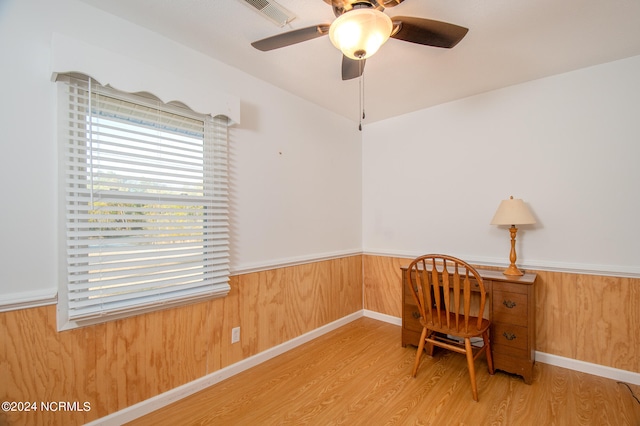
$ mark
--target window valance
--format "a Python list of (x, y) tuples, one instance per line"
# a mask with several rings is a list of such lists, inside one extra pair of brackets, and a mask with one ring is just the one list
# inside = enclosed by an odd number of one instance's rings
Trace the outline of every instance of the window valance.
[(52, 80), (55, 81), (60, 74), (77, 72), (91, 77), (104, 86), (108, 85), (122, 91), (131, 93), (142, 92), (149, 92), (167, 104), (177, 100), (197, 112), (214, 116), (223, 115), (229, 118), (232, 123), (240, 123), (240, 100), (236, 97), (216, 90), (207, 83), (183, 79), (167, 71), (133, 58), (59, 34), (54, 34), (52, 42)]

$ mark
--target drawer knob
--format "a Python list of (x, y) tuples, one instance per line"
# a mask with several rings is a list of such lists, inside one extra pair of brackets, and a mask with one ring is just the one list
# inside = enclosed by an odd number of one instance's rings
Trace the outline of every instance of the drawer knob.
[(413, 318), (418, 319), (420, 318), (420, 314), (417, 312), (413, 311), (411, 314)]
[(508, 340), (511, 341), (515, 339), (516, 337), (516, 335), (512, 333), (508, 332), (503, 332), (503, 336)]
[(503, 305), (510, 309), (515, 307), (516, 306), (516, 302), (509, 300), (503, 300)]

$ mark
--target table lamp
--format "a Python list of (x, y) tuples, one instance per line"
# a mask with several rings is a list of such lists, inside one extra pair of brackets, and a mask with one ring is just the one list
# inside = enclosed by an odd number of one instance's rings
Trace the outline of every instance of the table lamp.
[(512, 195), (508, 200), (502, 200), (491, 222), (492, 225), (510, 225), (511, 246), (510, 257), (510, 265), (502, 274), (513, 276), (520, 276), (524, 273), (518, 269), (515, 264), (517, 258), (515, 246), (517, 229), (515, 225), (533, 224), (537, 222), (522, 199), (514, 199)]

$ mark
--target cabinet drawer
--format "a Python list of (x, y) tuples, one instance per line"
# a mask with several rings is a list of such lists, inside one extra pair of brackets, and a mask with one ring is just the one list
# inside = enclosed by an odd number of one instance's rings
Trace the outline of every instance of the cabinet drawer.
[(511, 324), (494, 323), (492, 329), (493, 332), (491, 336), (492, 345), (495, 344), (516, 349), (527, 350), (528, 338), (527, 328), (518, 326)]
[(494, 289), (493, 296), (493, 321), (498, 322), (502, 322), (522, 326), (527, 326), (528, 318), (528, 296), (524, 294), (518, 293), (498, 291)]
[(416, 305), (410, 304), (412, 305), (406, 304), (403, 307), (403, 328), (413, 331), (421, 332), (423, 327), (420, 323), (420, 316), (419, 311)]
[(515, 283), (511, 283), (499, 282), (497, 281), (493, 283), (493, 289), (497, 291), (516, 293), (527, 294), (529, 290), (530, 286), (528, 285), (523, 285)]

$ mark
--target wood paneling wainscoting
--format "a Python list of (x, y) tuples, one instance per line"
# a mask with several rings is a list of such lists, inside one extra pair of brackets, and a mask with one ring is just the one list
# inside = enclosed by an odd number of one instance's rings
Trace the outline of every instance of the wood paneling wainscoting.
[[(74, 411), (65, 410), (25, 412), (0, 412), (0, 424), (82, 424), (105, 416), (215, 372), (363, 309), (363, 283), (364, 287), (364, 309), (400, 318), (402, 310), (401, 266), (409, 263), (409, 259), (386, 256), (357, 255), (232, 276), (230, 294), (225, 298), (159, 311), (130, 318), (62, 332), (56, 330), (56, 307), (52, 305), (0, 313), (0, 401), (48, 403), (68, 403)], [(640, 371), (640, 279), (541, 271), (536, 270), (536, 351), (633, 372)], [(231, 328), (241, 326), (241, 342), (231, 345)], [(84, 402), (90, 403), (90, 410), (84, 411)]]
[[(202, 377), (353, 313), (362, 310), (362, 256), (357, 255), (238, 275), (231, 278), (231, 291), (227, 297), (159, 311), (134, 317), (62, 332), (56, 331), (56, 307), (52, 305), (0, 313), (0, 401), (36, 402), (38, 410), (29, 412), (0, 411), (0, 424), (79, 425), (107, 415)], [(241, 326), (241, 342), (231, 345), (231, 328)], [(55, 411), (42, 411), (40, 404), (54, 402)]]
[[(633, 372), (640, 373), (640, 286), (640, 279), (535, 270), (538, 276), (535, 286), (536, 320), (536, 351)], [(397, 317), (402, 315), (402, 291), (400, 266), (409, 264), (411, 259), (385, 256), (363, 255), (364, 283), (364, 301), (366, 309)]]

